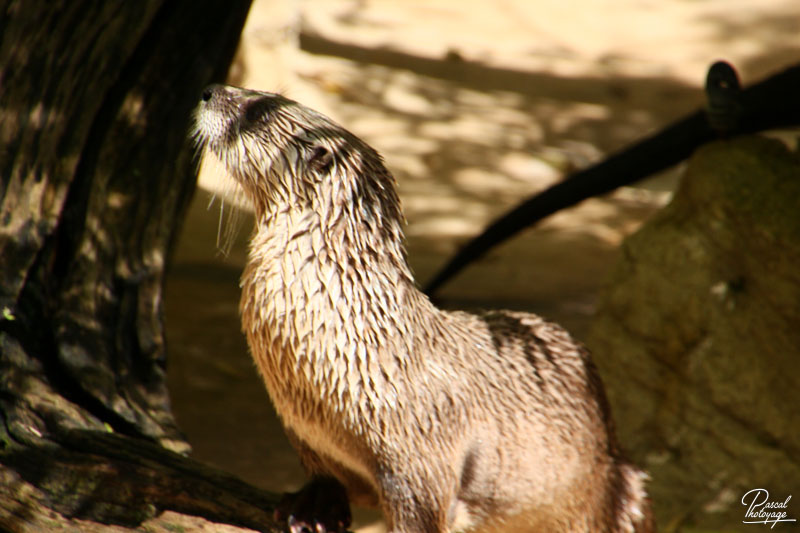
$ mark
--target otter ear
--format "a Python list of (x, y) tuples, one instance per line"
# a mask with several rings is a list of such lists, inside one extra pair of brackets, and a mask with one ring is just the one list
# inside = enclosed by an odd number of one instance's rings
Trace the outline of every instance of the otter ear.
[(333, 161), (333, 154), (327, 148), (318, 145), (314, 147), (308, 160), (308, 164), (310, 168), (319, 172), (327, 171)]

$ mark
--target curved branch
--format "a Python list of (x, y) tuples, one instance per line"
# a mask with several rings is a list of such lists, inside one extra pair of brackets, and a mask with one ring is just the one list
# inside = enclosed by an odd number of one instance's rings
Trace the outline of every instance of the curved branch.
[[(528, 199), (495, 221), (479, 235), (465, 245), (426, 285), (425, 292), (433, 296), (438, 288), (491, 249), (528, 227), (559, 210), (575, 205), (583, 200), (610, 192), (619, 187), (633, 183), (686, 159), (697, 147), (716, 138), (717, 134), (707, 120), (705, 110), (699, 110), (651, 136), (591, 167), (573, 174), (563, 181)], [(740, 95), (741, 115), (736, 133), (743, 134), (796, 125), (800, 123), (800, 65), (792, 67), (742, 91)]]

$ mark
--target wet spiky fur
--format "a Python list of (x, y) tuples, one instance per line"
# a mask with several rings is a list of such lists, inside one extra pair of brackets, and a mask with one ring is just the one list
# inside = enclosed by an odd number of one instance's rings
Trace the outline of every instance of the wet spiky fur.
[(498, 311), (479, 315), (438, 310), (416, 287), (403, 249), (402, 216), (394, 181), (373, 148), (322, 115), (280, 95), (214, 85), (207, 89), (196, 113), (194, 136), (200, 149), (218, 158), (254, 205), (257, 224), (242, 282), (241, 315), (250, 349), (277, 410), (304, 464), (313, 476), (334, 476), (345, 486), (351, 501), (381, 506), (392, 533), (442, 532), (472, 529), (483, 531), (571, 531), (643, 532), (651, 529), (643, 473), (621, 459), (599, 377), (585, 350), (562, 329), (532, 314)]

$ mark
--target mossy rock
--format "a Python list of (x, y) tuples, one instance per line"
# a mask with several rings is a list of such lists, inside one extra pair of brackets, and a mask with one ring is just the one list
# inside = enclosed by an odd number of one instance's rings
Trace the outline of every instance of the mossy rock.
[(783, 501), (792, 493), (787, 515), (800, 520), (800, 157), (775, 140), (749, 137), (709, 144), (694, 153), (672, 202), (623, 243), (621, 255), (592, 325), (588, 341), (606, 383), (621, 440), (635, 460), (651, 472), (650, 489), (661, 531), (715, 530), (753, 531), (753, 525), (743, 525), (745, 509), (740, 500), (750, 488), (768, 488), (771, 499)]

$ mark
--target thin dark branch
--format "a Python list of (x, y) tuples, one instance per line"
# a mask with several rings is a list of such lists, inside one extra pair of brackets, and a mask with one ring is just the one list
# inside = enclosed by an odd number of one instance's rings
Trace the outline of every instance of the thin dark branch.
[[(686, 159), (695, 149), (717, 137), (707, 121), (704, 110), (698, 110), (678, 122), (589, 168), (575, 173), (563, 181), (528, 199), (495, 221), (478, 236), (464, 246), (432, 279), (424, 290), (431, 296), (445, 283), (492, 248), (510, 238), (523, 229), (562, 209), (573, 206), (586, 199), (610, 192), (619, 187), (636, 182)], [(741, 98), (742, 113), (737, 133), (742, 134), (800, 125), (800, 64), (790, 68), (742, 91)]]

